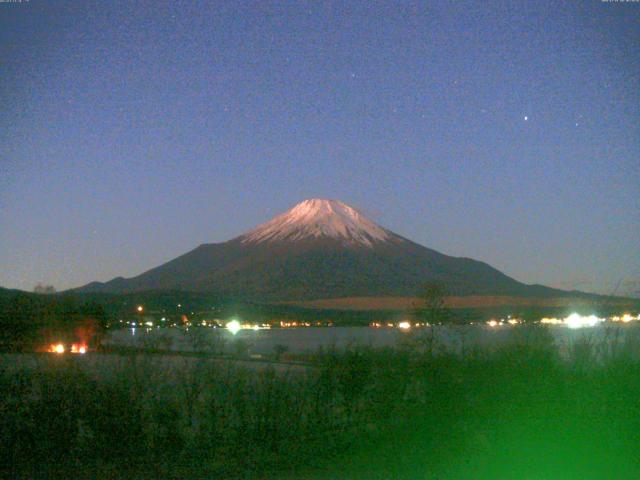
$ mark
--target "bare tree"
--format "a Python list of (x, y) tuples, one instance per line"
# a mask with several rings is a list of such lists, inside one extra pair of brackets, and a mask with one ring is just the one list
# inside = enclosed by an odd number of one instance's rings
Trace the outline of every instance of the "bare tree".
[(51, 285), (44, 285), (40, 283), (38, 283), (34, 288), (33, 292), (40, 294), (52, 294), (56, 293), (56, 289)]
[(224, 353), (225, 339), (221, 328), (217, 328), (193, 327), (182, 331), (192, 352), (205, 353), (212, 355), (220, 355)]
[(413, 315), (417, 322), (425, 323), (423, 333), (416, 337), (419, 348), (430, 355), (432, 355), (436, 347), (437, 341), (434, 327), (438, 325), (450, 323), (452, 318), (451, 313), (445, 303), (447, 292), (445, 286), (436, 282), (426, 283), (422, 289), (419, 296), (419, 301), (413, 304)]
[(284, 354), (288, 352), (289, 348), (287, 345), (281, 344), (276, 344), (273, 348), (276, 360), (281, 360)]

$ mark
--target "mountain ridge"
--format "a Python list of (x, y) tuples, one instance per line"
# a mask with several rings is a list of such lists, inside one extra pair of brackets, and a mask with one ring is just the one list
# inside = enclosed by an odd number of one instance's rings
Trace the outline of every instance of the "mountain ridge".
[(414, 296), (425, 283), (434, 282), (442, 284), (451, 295), (566, 296), (569, 292), (538, 285), (527, 285), (508, 276), (484, 262), (465, 257), (453, 257), (418, 244), (378, 225), (355, 209), (338, 200), (310, 199), (299, 203), (287, 211), (237, 237), (221, 243), (206, 243), (157, 267), (130, 278), (117, 277), (105, 283), (93, 282), (77, 290), (90, 292), (123, 293), (156, 290), (177, 290), (214, 293), (247, 300), (266, 301), (311, 300), (325, 298), (371, 296)]

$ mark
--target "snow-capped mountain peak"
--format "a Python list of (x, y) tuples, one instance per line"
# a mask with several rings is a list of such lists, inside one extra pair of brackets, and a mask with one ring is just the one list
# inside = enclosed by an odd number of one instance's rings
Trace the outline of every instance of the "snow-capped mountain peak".
[(330, 237), (350, 243), (371, 246), (376, 242), (388, 240), (391, 233), (370, 220), (353, 208), (337, 200), (315, 199), (309, 199), (298, 204), (286, 212), (259, 226), (241, 237), (242, 243), (258, 243), (268, 241), (295, 241), (312, 238)]

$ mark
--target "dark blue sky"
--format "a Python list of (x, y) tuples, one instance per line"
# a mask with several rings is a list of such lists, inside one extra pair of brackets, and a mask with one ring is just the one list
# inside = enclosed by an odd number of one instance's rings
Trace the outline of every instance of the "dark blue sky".
[(227, 240), (308, 197), (337, 198), (358, 208), (384, 226), (440, 252), (484, 260), (520, 281), (609, 293), (620, 278), (625, 278), (621, 293), (640, 292), (640, 4), (605, 3), (598, 0), (563, 2), (254, 2), (64, 2), (33, 0), (21, 3), (0, 3), (0, 286), (29, 289), (41, 281), (61, 289), (119, 275), (132, 276), (183, 253), (201, 243)]

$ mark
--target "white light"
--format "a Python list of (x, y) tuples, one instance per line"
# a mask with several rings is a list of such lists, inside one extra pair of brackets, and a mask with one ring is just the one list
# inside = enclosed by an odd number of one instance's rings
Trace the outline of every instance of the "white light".
[(234, 335), (241, 329), (241, 326), (239, 322), (235, 320), (232, 320), (226, 324), (226, 328)]
[(573, 329), (581, 328), (586, 327), (593, 327), (604, 320), (593, 315), (587, 316), (583, 316), (576, 313), (572, 313), (572, 314), (565, 318), (564, 321), (565, 325)]
[(491, 320), (487, 322), (487, 325), (491, 327), (496, 327), (498, 324), (499, 323), (495, 320)]
[(406, 321), (405, 321), (398, 323), (398, 328), (405, 330), (409, 329), (411, 326), (410, 322)]
[(82, 346), (78, 350), (80, 354), (85, 354), (86, 352), (86, 347)]

